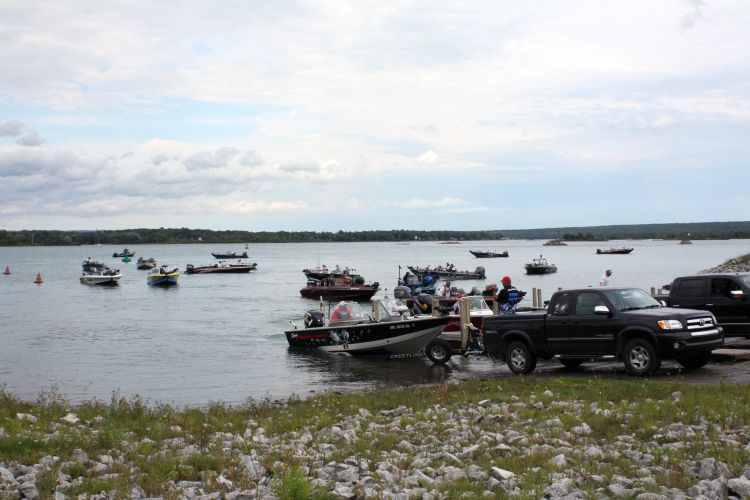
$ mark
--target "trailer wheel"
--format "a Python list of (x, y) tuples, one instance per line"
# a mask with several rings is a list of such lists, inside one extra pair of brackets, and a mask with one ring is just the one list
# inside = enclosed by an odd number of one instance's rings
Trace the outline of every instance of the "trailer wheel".
[(584, 361), (583, 359), (569, 358), (560, 358), (559, 361), (560, 361), (562, 365), (569, 369), (573, 369), (579, 367)]
[(441, 339), (437, 339), (428, 344), (426, 351), (428, 357), (434, 364), (445, 364), (452, 357), (453, 350), (449, 342)]
[(527, 374), (533, 371), (536, 365), (537, 360), (535, 355), (530, 350), (526, 343), (519, 341), (512, 341), (509, 345), (506, 351), (506, 361), (511, 371), (517, 374)]
[(703, 367), (710, 361), (711, 357), (711, 351), (706, 351), (699, 354), (688, 357), (681, 357), (677, 358), (678, 363), (687, 369), (698, 369)]
[(648, 376), (656, 373), (661, 364), (661, 358), (650, 341), (640, 338), (636, 338), (629, 341), (625, 346), (623, 356), (625, 367), (629, 374), (636, 376)]

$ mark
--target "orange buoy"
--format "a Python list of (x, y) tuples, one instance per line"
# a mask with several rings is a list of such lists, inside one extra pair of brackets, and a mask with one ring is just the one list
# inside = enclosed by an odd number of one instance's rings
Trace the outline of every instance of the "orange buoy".
[(5, 271), (4, 269), (4, 274), (7, 275), (11, 274), (11, 272), (8, 265), (7, 267), (6, 265)]
[(40, 273), (38, 273), (34, 281), (34, 283), (38, 284), (42, 284), (43, 282), (43, 281), (42, 277)]

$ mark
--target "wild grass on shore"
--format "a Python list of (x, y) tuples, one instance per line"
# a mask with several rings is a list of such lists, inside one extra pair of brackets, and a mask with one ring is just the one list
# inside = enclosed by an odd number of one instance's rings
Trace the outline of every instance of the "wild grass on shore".
[[(750, 385), (698, 385), (644, 380), (515, 377), (499, 380), (473, 380), (455, 384), (380, 390), (350, 394), (327, 394), (307, 400), (292, 399), (283, 403), (256, 401), (236, 406), (215, 403), (203, 408), (176, 408), (166, 405), (147, 405), (138, 398), (127, 399), (114, 395), (111, 400), (71, 405), (55, 390), (40, 395), (35, 402), (25, 402), (0, 389), (0, 467), (46, 465), (39, 468), (35, 483), (42, 497), (51, 497), (57, 489), (72, 497), (108, 491), (127, 497), (134, 485), (150, 496), (179, 496), (179, 484), (200, 483), (204, 492), (252, 489), (260, 481), (240, 465), (244, 457), (253, 456), (270, 476), (272, 490), (282, 498), (326, 497), (330, 490), (314, 471), (328, 462), (380, 463), (394, 460), (394, 450), (401, 452), (399, 467), (411, 468), (410, 446), (445, 450), (457, 437), (456, 429), (465, 428), (477, 441), (456, 444), (458, 449), (480, 445), (463, 458), (484, 472), (496, 466), (516, 474), (515, 485), (530, 497), (538, 497), (560, 471), (560, 465), (550, 461), (562, 447), (571, 450), (564, 467), (590, 477), (637, 476), (642, 465), (624, 453), (609, 453), (593, 459), (580, 451), (591, 446), (604, 447), (612, 442), (634, 442), (630, 451), (650, 455), (664, 473), (655, 477), (653, 487), (685, 489), (696, 482), (695, 473), (685, 466), (710, 456), (724, 463), (734, 475), (740, 475), (750, 456), (747, 433), (750, 428)], [(482, 482), (461, 478), (434, 487), (450, 496), (481, 495), (485, 487)], [(659, 446), (676, 441), (668, 431), (677, 423), (702, 431), (680, 436), (680, 446)], [(533, 452), (507, 453), (519, 448), (511, 433), (515, 432)], [(324, 462), (312, 458), (314, 450), (331, 443)], [(434, 453), (424, 466), (437, 469), (445, 459)], [(569, 430), (584, 425), (590, 430), (579, 436)], [(727, 434), (738, 436), (738, 446), (727, 445)], [(582, 491), (594, 491), (599, 482), (581, 485)], [(501, 434), (510, 448), (490, 441)], [(344, 433), (348, 424), (355, 432)]]

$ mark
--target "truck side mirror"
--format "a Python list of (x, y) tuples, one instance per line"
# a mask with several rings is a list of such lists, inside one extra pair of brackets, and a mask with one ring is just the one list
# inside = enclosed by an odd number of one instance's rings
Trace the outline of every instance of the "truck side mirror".
[(741, 290), (734, 290), (730, 291), (730, 297), (734, 299), (741, 299), (744, 295), (743, 291)]
[(595, 315), (610, 315), (610, 311), (608, 307), (603, 305), (602, 305), (595, 306), (594, 311)]

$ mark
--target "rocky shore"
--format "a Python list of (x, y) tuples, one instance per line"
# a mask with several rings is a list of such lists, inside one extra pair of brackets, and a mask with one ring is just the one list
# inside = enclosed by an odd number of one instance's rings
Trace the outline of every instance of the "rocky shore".
[(701, 271), (702, 274), (717, 273), (742, 272), (750, 272), (750, 253), (726, 261), (718, 266)]
[[(725, 389), (696, 386), (679, 387), (652, 381), (637, 382), (560, 379), (542, 381), (515, 377), (507, 382), (492, 381), (363, 395), (329, 395), (303, 402), (279, 403), (251, 411), (216, 408), (202, 412), (156, 409), (148, 422), (135, 423), (140, 417), (114, 421), (105, 408), (71, 408), (62, 416), (31, 406), (28, 413), (0, 414), (0, 498), (198, 498), (202, 499), (343, 498), (470, 498), (481, 497), (558, 498), (633, 498), (641, 500), (684, 498), (750, 498), (750, 403), (747, 385)], [(405, 398), (410, 404), (392, 404)]]

